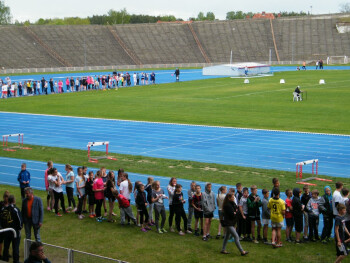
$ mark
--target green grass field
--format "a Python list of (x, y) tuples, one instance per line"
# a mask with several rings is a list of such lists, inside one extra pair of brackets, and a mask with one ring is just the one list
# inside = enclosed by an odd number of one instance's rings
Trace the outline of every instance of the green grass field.
[[(225, 78), (129, 88), (110, 91), (94, 91), (70, 94), (60, 94), (43, 97), (25, 97), (0, 101), (0, 111), (8, 111), (65, 115), (108, 118), (181, 123), (271, 129), (346, 134), (350, 134), (350, 117), (348, 113), (350, 109), (349, 103), (350, 99), (350, 71), (300, 71), (277, 73), (272, 77), (251, 79), (251, 84), (243, 85), (243, 79), (235, 79)], [(301, 103), (292, 103), (292, 93), (297, 85), (308, 92), (308, 100)], [(317, 84), (321, 78), (326, 80), (326, 85)], [(281, 78), (285, 79), (286, 85), (278, 84)]]
[[(250, 85), (243, 85), (243, 79), (226, 78), (129, 88), (102, 92), (91, 91), (79, 93), (9, 99), (0, 101), (0, 111), (6, 111), (121, 119), (241, 127), (346, 134), (350, 134), (350, 111), (349, 71), (308, 71), (277, 73), (272, 77), (250, 79)], [(235, 262), (239, 260), (243, 262), (332, 262), (335, 257), (334, 243), (326, 245), (312, 243), (299, 246), (285, 242), (285, 247), (275, 250), (263, 244), (242, 243), (244, 249), (251, 251), (247, 258), (240, 257), (235, 245), (230, 243), (227, 249), (233, 254), (225, 256), (219, 253), (223, 241), (212, 240), (204, 242), (193, 236), (181, 237), (171, 232), (161, 236), (154, 231), (145, 234), (135, 227), (122, 227), (118, 224), (105, 223), (100, 224), (87, 218), (81, 223), (74, 214), (58, 218), (46, 211), (42, 237), (44, 242), (133, 262)], [(118, 162), (102, 161), (94, 167), (104, 166), (108, 169), (116, 169), (123, 167), (126, 171), (196, 180), (232, 185), (239, 181), (246, 185), (256, 184), (260, 188), (271, 188), (271, 178), (278, 177), (281, 182), (281, 189), (291, 188), (297, 186), (294, 173), (281, 171), (173, 160), (117, 154)], [(0, 156), (45, 161), (52, 160), (57, 163), (66, 163), (92, 166), (87, 160), (85, 151), (39, 146), (34, 146), (32, 151), (0, 152)], [(292, 93), (297, 85), (308, 92), (308, 99), (302, 102), (292, 102)], [(9, 189), (20, 199), (18, 188), (1, 185), (0, 192)], [(331, 178), (335, 181), (342, 180), (349, 186), (350, 179)], [(46, 197), (45, 192), (35, 191), (44, 201)], [(212, 235), (216, 235), (217, 221), (212, 229)], [(318, 85), (321, 78), (326, 80), (326, 85)], [(281, 78), (287, 80), (285, 85), (278, 84)], [(318, 189), (322, 189), (325, 183), (319, 181)]]

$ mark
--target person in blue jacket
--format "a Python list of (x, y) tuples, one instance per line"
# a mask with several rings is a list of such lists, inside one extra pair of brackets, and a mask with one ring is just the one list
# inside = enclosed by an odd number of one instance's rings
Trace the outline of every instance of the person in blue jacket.
[(25, 193), (24, 190), (26, 187), (30, 187), (30, 174), (26, 169), (26, 165), (24, 162), (21, 166), (21, 171), (19, 172), (17, 180), (18, 180), (20, 184), (21, 194), (22, 199), (26, 198), (25, 197)]

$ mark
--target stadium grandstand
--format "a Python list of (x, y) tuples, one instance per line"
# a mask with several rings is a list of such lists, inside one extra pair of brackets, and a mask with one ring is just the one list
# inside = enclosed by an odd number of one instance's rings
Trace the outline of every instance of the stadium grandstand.
[(172, 23), (136, 24), (105, 26), (94, 25), (48, 26), (0, 26), (0, 54), (0, 68), (4, 70), (9, 69), (73, 67), (96, 66), (127, 65), (140, 66), (162, 64), (195, 63), (211, 64), (228, 62), (232, 49), (234, 62), (265, 62), (269, 61), (286, 64), (305, 60), (309, 62), (333, 56), (338, 57), (350, 55), (350, 33), (346, 30), (339, 31), (338, 24), (344, 28), (344, 23), (341, 23), (341, 15), (323, 15), (295, 18), (282, 18), (268, 19), (264, 18), (223, 21), (207, 21), (188, 23)]

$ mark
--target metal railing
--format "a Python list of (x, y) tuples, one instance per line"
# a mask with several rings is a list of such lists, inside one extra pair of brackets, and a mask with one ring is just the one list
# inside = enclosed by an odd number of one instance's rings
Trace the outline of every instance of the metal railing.
[[(53, 262), (58, 263), (97, 263), (106, 263), (113, 262), (124, 263), (128, 263), (125, 261), (119, 260), (106, 257), (86, 252), (76, 250), (50, 244), (43, 243), (46, 257)], [(27, 259), (30, 253), (29, 250), (31, 244), (35, 240), (24, 239), (24, 258)]]

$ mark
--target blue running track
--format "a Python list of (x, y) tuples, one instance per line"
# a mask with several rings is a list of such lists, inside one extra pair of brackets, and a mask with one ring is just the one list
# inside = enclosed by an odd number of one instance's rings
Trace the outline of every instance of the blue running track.
[[(93, 141), (110, 141), (110, 152), (135, 155), (213, 163), (289, 171), (295, 171), (295, 163), (311, 159), (319, 159), (319, 174), (332, 176), (345, 177), (350, 176), (350, 136), (305, 133), (234, 128), (158, 123), (148, 122), (84, 118), (11, 113), (0, 112), (0, 134), (25, 133), (25, 143), (30, 144), (86, 150), (87, 143)], [(305, 166), (305, 171), (310, 173), (311, 167)], [(95, 147), (103, 152), (104, 148)]]

